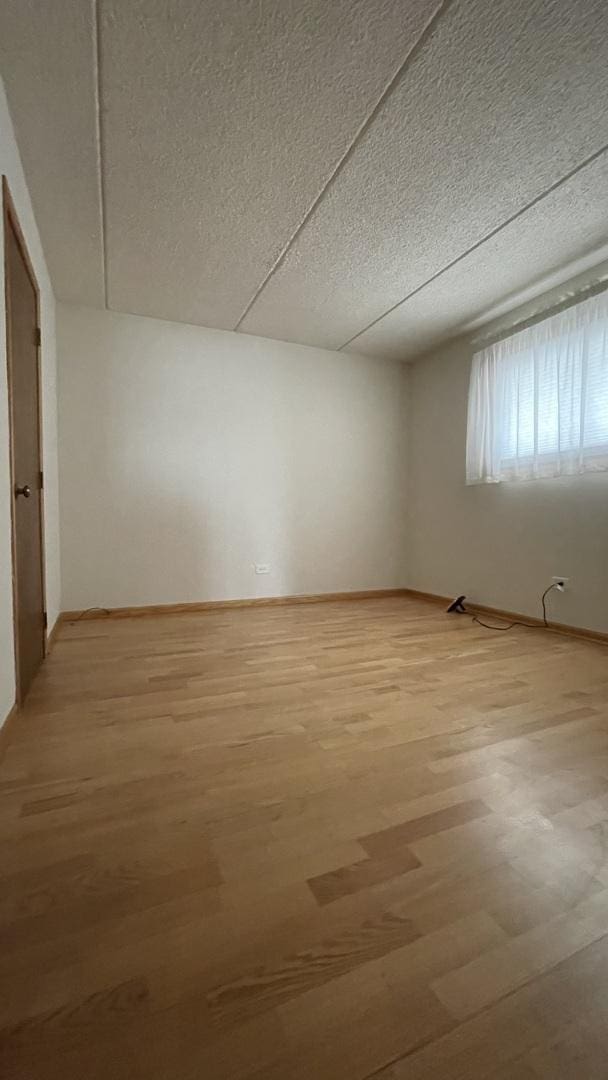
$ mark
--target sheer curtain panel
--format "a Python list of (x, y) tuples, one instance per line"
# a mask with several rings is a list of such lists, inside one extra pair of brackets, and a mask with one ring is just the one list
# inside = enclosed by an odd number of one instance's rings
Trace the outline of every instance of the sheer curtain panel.
[(466, 483), (471, 484), (553, 477), (608, 469), (608, 295), (605, 291), (475, 354), (473, 358), (469, 391), (466, 462)]

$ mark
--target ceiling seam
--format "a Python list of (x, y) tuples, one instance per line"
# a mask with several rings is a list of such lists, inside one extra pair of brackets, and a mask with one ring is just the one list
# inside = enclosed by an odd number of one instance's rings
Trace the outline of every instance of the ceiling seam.
[(101, 231), (101, 246), (103, 277), (104, 307), (108, 310), (108, 277), (106, 235), (106, 199), (103, 164), (105, 143), (103, 125), (101, 101), (101, 44), (100, 21), (100, 0), (93, 0), (93, 17), (92, 21), (94, 40), (93, 44), (94, 68), (94, 90), (96, 114), (96, 132), (98, 175), (98, 191)]
[(294, 231), (281, 250), (277, 258), (250, 299), (234, 327), (234, 331), (238, 331), (242, 323), (270, 280), (282, 264), (290, 249), (306, 224), (320, 204), (344, 166), (350, 158), (359, 141), (372, 124), (383, 105), (396, 88), (412, 62), (433, 34), (440, 19), (457, 0), (442, 0), (394, 74), (385, 87), (377, 101), (356, 132), (354, 137), (327, 180)]
[(522, 216), (578, 173), (590, 165), (605, 153), (608, 149), (607, 143), (580, 163), (500, 224), (485, 235), (481, 239), (455, 258), (368, 324), (341, 345), (337, 347), (337, 351), (341, 351), (427, 287), (456, 265), (490, 240), (505, 228)]

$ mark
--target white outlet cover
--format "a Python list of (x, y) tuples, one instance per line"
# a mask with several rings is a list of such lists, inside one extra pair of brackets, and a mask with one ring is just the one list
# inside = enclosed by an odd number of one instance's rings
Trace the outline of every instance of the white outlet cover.
[(254, 564), (255, 573), (258, 575), (269, 574), (271, 569), (269, 564), (259, 563)]
[(563, 576), (552, 576), (552, 583), (556, 585), (562, 583), (565, 590), (568, 586), (570, 581), (569, 577)]

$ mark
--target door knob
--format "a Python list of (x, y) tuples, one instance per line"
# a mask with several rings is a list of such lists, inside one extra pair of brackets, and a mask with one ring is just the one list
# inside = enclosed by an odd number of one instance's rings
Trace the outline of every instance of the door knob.
[(15, 486), (15, 496), (17, 497), (21, 495), (26, 498), (30, 498), (31, 494), (31, 488), (27, 484), (22, 486)]

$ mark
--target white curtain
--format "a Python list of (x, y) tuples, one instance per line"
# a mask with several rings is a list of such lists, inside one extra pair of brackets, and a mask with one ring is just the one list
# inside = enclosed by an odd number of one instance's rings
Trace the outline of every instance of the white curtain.
[(602, 293), (474, 354), (469, 388), (466, 475), (467, 484), (554, 477), (608, 469), (608, 293)]

